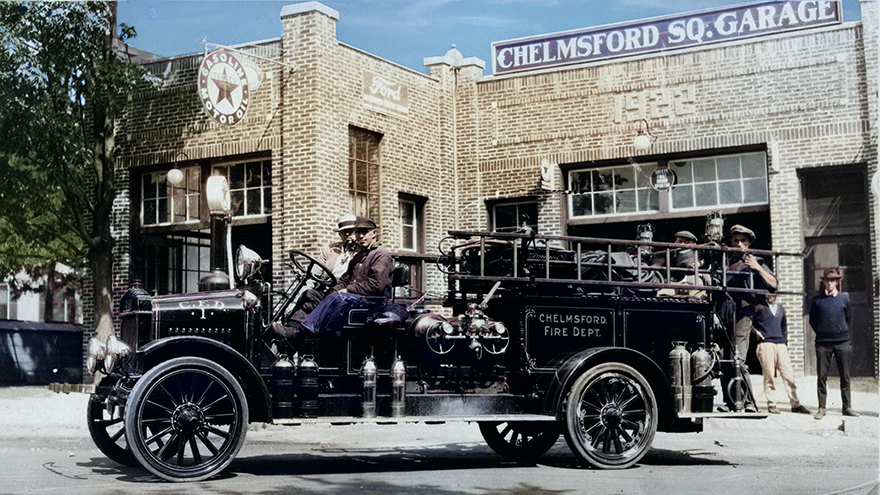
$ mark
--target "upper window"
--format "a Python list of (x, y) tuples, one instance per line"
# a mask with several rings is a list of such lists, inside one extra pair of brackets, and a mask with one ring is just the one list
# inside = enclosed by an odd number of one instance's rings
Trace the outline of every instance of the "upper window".
[(146, 173), (142, 177), (142, 225), (154, 225), (193, 222), (201, 221), (201, 172), (198, 166), (181, 168), (184, 178), (179, 185), (170, 185), (166, 179), (167, 172)]
[(368, 217), (379, 223), (379, 179), (380, 165), (379, 146), (381, 135), (360, 129), (350, 127), (349, 136), (349, 190), (352, 201), (352, 210), (356, 216)]
[(266, 160), (239, 163), (218, 165), (213, 166), (213, 175), (224, 175), (228, 181), (233, 216), (244, 216), (267, 215), (271, 213), (271, 160)]
[(500, 203), (492, 205), (492, 231), (505, 231), (510, 232), (515, 231), (523, 227), (527, 227), (537, 231), (538, 225), (538, 212), (537, 201), (524, 202)]
[[(754, 152), (741, 154), (666, 161), (642, 164), (633, 163), (600, 168), (571, 170), (568, 174), (569, 186), (572, 193), (569, 197), (569, 214), (571, 218), (617, 215), (737, 206), (763, 205), (768, 203), (767, 167), (765, 152)], [(674, 187), (659, 190), (652, 187), (651, 177), (658, 168), (667, 168), (676, 174)]]

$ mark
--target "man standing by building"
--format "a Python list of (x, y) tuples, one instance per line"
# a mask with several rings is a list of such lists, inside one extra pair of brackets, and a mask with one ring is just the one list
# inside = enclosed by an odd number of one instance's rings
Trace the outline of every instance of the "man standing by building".
[(850, 366), (852, 351), (849, 333), (849, 323), (851, 319), (850, 300), (848, 294), (840, 292), (840, 282), (842, 277), (837, 269), (826, 269), (821, 277), (822, 287), (812, 300), (809, 315), (810, 325), (815, 333), (815, 343), (817, 359), (817, 387), (819, 408), (814, 419), (822, 419), (826, 413), (827, 388), (826, 383), (832, 356), (837, 364), (840, 379), (840, 388), (843, 408), (842, 413), (846, 416), (859, 416), (852, 410), (850, 382)]
[(778, 414), (778, 410), (773, 399), (775, 388), (774, 374), (778, 371), (788, 394), (792, 412), (810, 414), (808, 410), (800, 403), (797, 393), (797, 388), (787, 349), (787, 319), (784, 307), (776, 303), (777, 294), (768, 294), (765, 302), (754, 306), (753, 324), (759, 342), (757, 346), (756, 353), (762, 368), (764, 391), (767, 400), (768, 412)]

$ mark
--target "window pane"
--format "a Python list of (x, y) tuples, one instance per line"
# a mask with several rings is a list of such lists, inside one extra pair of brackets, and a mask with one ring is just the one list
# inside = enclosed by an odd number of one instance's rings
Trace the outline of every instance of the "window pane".
[(716, 161), (717, 163), (718, 179), (721, 180), (739, 179), (741, 176), (740, 171), (739, 156), (733, 156), (731, 157), (719, 157)]
[(495, 207), (495, 212), (494, 216), (495, 220), (495, 230), (514, 228), (517, 227), (517, 213), (515, 205), (499, 205)]
[(415, 238), (414, 231), (414, 227), (404, 226), (402, 229), (402, 248), (407, 249), (415, 249), (415, 244), (414, 240)]
[(677, 186), (672, 190), (673, 204), (673, 208), (688, 208), (694, 206), (693, 197), (693, 186)]
[(570, 172), (569, 181), (569, 186), (572, 191), (579, 192), (589, 192), (591, 189), (591, 183), (590, 179), (591, 175), (591, 171)]
[(748, 179), (743, 181), (744, 196), (743, 201), (745, 203), (764, 203), (768, 202), (768, 197), (766, 180), (762, 178), (758, 179)]
[(613, 193), (609, 192), (603, 193), (596, 193), (594, 196), (594, 206), (595, 214), (605, 214), (614, 213), (613, 202)]
[(237, 164), (230, 167), (230, 171), (229, 186), (230, 189), (243, 189), (245, 184), (245, 169), (244, 164)]
[(165, 198), (160, 198), (158, 201), (157, 223), (165, 223), (169, 221), (168, 200)]
[(619, 191), (615, 194), (617, 198), (616, 213), (625, 213), (636, 212), (635, 195), (635, 191)]
[(156, 197), (156, 187), (154, 182), (156, 175), (154, 174), (144, 174), (142, 178), (142, 191), (144, 199), (151, 199)]
[(231, 199), (231, 209), (234, 216), (240, 216), (244, 214), (244, 195), (242, 189), (237, 191), (231, 191), (230, 195)]
[(695, 206), (710, 206), (717, 205), (718, 201), (715, 183), (711, 183), (707, 184), (695, 184)]
[(730, 182), (723, 182), (719, 183), (719, 189), (720, 199), (719, 204), (738, 204), (742, 202), (742, 193), (740, 181), (734, 181)]
[(246, 164), (247, 170), (246, 183), (248, 187), (260, 187), (262, 184), (262, 162), (254, 162)]
[(400, 201), (400, 210), (401, 220), (402, 224), (407, 225), (413, 225), (415, 220), (415, 204), (407, 201)]
[(670, 168), (676, 173), (677, 177), (677, 182), (680, 184), (688, 184), (693, 182), (692, 177), (692, 164), (688, 161), (680, 161), (678, 162), (672, 162), (672, 166)]
[(747, 178), (754, 177), (766, 177), (766, 155), (763, 153), (749, 153), (741, 156), (742, 169), (743, 173), (743, 177)]
[(591, 195), (575, 195), (571, 197), (572, 211), (572, 216), (579, 216), (592, 215), (592, 206)]
[(261, 212), (262, 201), (261, 200), (261, 189), (248, 189), (246, 199), (247, 197), (247, 215), (259, 215)]
[(263, 214), (271, 214), (271, 189), (267, 187), (263, 193)]
[(157, 223), (157, 201), (153, 199), (143, 201), (143, 221), (144, 225), (149, 225)]
[(518, 226), (527, 225), (536, 229), (538, 222), (537, 207), (537, 203), (529, 203), (527, 204), (521, 204), (517, 205), (518, 213)]
[(638, 191), (639, 211), (659, 211), (659, 192), (652, 189), (642, 189)]
[(612, 175), (610, 171), (601, 172), (597, 171), (593, 171), (592, 179), (593, 185), (593, 191), (601, 191), (608, 190), (612, 189)]
[(703, 160), (695, 160), (693, 163), (694, 182), (707, 182), (716, 180), (714, 159)]
[(657, 168), (657, 164), (640, 164), (637, 169), (634, 169), (635, 174), (636, 178), (636, 187), (641, 188), (646, 188), (651, 187), (651, 183), (650, 178), (653, 171)]
[(618, 167), (613, 169), (614, 177), (614, 186), (616, 190), (625, 189), (631, 189), (635, 188), (634, 170), (630, 165), (625, 167)]

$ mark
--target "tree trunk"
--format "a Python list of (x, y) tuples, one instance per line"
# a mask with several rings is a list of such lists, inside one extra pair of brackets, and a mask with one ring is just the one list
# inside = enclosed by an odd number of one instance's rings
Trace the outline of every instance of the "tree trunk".
[(56, 292), (55, 287), (55, 280), (56, 276), (55, 265), (54, 263), (50, 263), (45, 276), (46, 278), (44, 293), (43, 320), (45, 322), (50, 322), (54, 321), (54, 300)]
[(113, 317), (113, 305), (112, 268), (113, 260), (111, 244), (103, 242), (90, 251), (90, 261), (94, 291), (94, 307), (96, 330), (96, 337), (102, 342), (106, 342), (107, 338), (115, 333)]

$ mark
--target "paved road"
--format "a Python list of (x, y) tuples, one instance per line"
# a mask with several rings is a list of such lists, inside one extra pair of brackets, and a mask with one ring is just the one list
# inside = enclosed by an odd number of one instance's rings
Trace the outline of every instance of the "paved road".
[[(652, 450), (636, 467), (622, 471), (598, 471), (578, 466), (563, 439), (534, 466), (515, 465), (493, 454), (484, 443), (475, 424), (426, 425), (422, 424), (281, 427), (272, 425), (253, 425), (242, 452), (223, 475), (208, 481), (183, 486), (160, 481), (142, 469), (123, 467), (105, 458), (91, 443), (85, 424), (85, 394), (55, 394), (41, 388), (0, 388), (0, 494), (68, 494), (185, 493), (194, 494), (261, 493), (323, 494), (327, 493), (550, 494), (605, 493), (648, 494), (877, 494), (880, 458), (877, 384), (873, 382), (857, 391), (854, 400), (863, 417), (844, 419), (834, 407), (822, 422), (809, 416), (784, 412), (764, 420), (709, 420), (702, 434), (658, 434)], [(809, 407), (809, 378), (803, 378), (802, 396)]]

